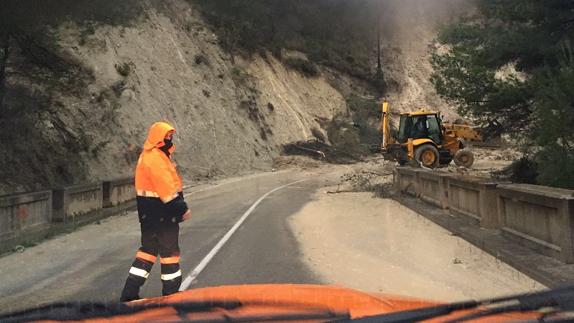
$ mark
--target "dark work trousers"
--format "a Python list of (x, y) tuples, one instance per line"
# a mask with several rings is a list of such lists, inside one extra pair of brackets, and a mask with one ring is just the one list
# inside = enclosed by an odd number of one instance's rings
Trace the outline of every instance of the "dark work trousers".
[(161, 278), (163, 287), (162, 294), (165, 296), (178, 292), (182, 279), (179, 263), (179, 256), (180, 252), (178, 243), (179, 229), (179, 223), (171, 221), (162, 222), (154, 224), (141, 224), (141, 246), (132, 265), (122, 293), (121, 300), (123, 302), (139, 299), (139, 293), (141, 286), (145, 283), (159, 253), (161, 265)]

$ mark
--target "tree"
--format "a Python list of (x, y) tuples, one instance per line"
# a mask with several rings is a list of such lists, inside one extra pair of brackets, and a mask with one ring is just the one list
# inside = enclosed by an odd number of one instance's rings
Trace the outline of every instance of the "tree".
[(376, 7), (377, 13), (376, 26), (377, 48), (377, 67), (373, 82), (375, 87), (378, 91), (381, 96), (384, 93), (386, 86), (382, 64), (381, 38), (381, 19), (382, 9), (380, 5)]
[(563, 56), (558, 66), (554, 68), (546, 68), (543, 76), (536, 80), (536, 97), (534, 113), (535, 117), (535, 143), (541, 148), (537, 155), (539, 160), (540, 174), (539, 178), (540, 182), (559, 187), (574, 187), (574, 131), (572, 131), (574, 124), (574, 56), (570, 47), (565, 47)]
[(1, 118), (3, 104), (6, 91), (6, 85), (7, 71), (8, 61), (10, 54), (10, 34), (6, 32), (0, 35), (0, 116)]
[(0, 117), (2, 116), (5, 94), (6, 96), (6, 81), (8, 76), (7, 68), (8, 70), (8, 61), (10, 56), (11, 44), (11, 34), (13, 31), (13, 23), (10, 17), (11, 11), (8, 5), (0, 14)]
[[(531, 147), (537, 147), (532, 151), (540, 168), (539, 183), (565, 187), (574, 187), (574, 171), (571, 166), (574, 161), (572, 139), (567, 133), (573, 124), (574, 97), (570, 93), (572, 89), (572, 56), (568, 49), (574, 38), (574, 2), (570, 0), (478, 0), (479, 15), (445, 27), (437, 38), (442, 45), (432, 55), (431, 62), (435, 69), (432, 81), (438, 93), (447, 100), (456, 104), (462, 114), (473, 117), (478, 123), (491, 126), (492, 132), (506, 132), (521, 138)], [(557, 172), (558, 167), (564, 169), (563, 173)]]

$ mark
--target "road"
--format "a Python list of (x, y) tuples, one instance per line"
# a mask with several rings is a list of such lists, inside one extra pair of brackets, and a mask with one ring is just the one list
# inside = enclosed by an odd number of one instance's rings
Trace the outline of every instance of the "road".
[[(399, 234), (400, 230), (415, 226), (418, 215), (379, 206), (380, 199), (347, 197), (347, 201), (334, 196), (321, 200), (317, 194), (323, 187), (337, 184), (345, 168), (333, 166), (307, 172), (294, 170), (254, 175), (193, 187), (185, 196), (193, 212), (192, 218), (180, 227), (181, 264), (186, 288), (224, 285), (266, 283), (334, 283), (350, 287), (379, 286), (383, 269), (392, 266), (396, 277), (406, 276), (404, 280), (394, 279), (394, 285), (382, 284), (385, 288), (392, 287), (401, 292), (417, 281), (430, 291), (444, 288), (455, 291), (461, 288), (459, 282), (466, 280), (476, 282), (464, 287), (472, 292), (481, 288), (481, 281), (498, 274), (501, 280), (513, 280), (497, 264), (490, 267), (488, 274), (482, 270), (464, 271), (461, 266), (450, 266), (451, 273), (434, 257), (421, 257), (418, 262), (409, 262), (399, 248), (414, 249), (411, 234)], [(26, 250), (0, 258), (0, 313), (61, 301), (117, 301), (139, 243), (139, 225), (135, 212), (129, 212), (54, 238)], [(160, 267), (157, 262), (142, 292), (141, 297), (152, 297), (161, 295)], [(459, 239), (438, 239), (435, 250), (469, 248), (468, 243)], [(430, 284), (440, 269), (443, 277), (458, 277), (458, 282), (447, 280), (437, 285)], [(427, 243), (421, 240), (418, 254), (424, 253)], [(425, 223), (421, 230), (426, 232), (433, 228), (434, 224)], [(386, 225), (386, 236), (378, 233), (378, 227)], [(516, 284), (530, 286), (533, 282), (522, 279)], [(400, 223), (385, 219), (401, 218)], [(394, 254), (387, 252), (381, 254), (382, 250), (394, 250)], [(378, 215), (365, 217), (370, 212)]]
[[(263, 195), (286, 184), (290, 185), (270, 194), (259, 203), (188, 288), (230, 284), (271, 283), (321, 283), (301, 262), (297, 244), (286, 222), (289, 216), (306, 204), (316, 189), (329, 184), (329, 180), (315, 174), (292, 171), (283, 171), (274, 173), (250, 176), (236, 180), (225, 181), (217, 185), (205, 185), (193, 188), (186, 198), (193, 212), (192, 219), (182, 224), (180, 232), (181, 264), (184, 278), (208, 255), (222, 238)], [(139, 225), (135, 213), (131, 212), (125, 216), (118, 216), (106, 219), (99, 224), (92, 224), (72, 233), (56, 237), (24, 251), (0, 258), (0, 274), (2, 278), (0, 285), (0, 308), (2, 312), (59, 301), (112, 301), (117, 300), (139, 243)], [(160, 267), (157, 263), (141, 293), (142, 297), (161, 296)]]

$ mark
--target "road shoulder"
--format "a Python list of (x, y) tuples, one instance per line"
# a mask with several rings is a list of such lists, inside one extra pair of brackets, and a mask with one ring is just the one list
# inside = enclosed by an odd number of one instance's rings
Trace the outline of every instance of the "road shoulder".
[(316, 192), (312, 201), (290, 219), (290, 225), (300, 245), (304, 262), (326, 283), (367, 291), (419, 297), (442, 301), (453, 301), (472, 298), (482, 298), (541, 289), (545, 287), (498, 259), (483, 251), (394, 200), (374, 197), (373, 193), (347, 192), (332, 194), (335, 188), (322, 188)]
[(501, 235), (499, 231), (481, 228), (477, 225), (469, 221), (458, 216), (454, 216), (437, 207), (423, 203), (414, 198), (405, 196), (395, 196), (396, 200), (405, 206), (421, 214), (435, 223), (461, 237), (469, 242), (508, 264), (532, 278), (549, 287), (561, 287), (574, 283), (574, 264), (566, 264), (556, 259), (540, 254), (521, 245)]

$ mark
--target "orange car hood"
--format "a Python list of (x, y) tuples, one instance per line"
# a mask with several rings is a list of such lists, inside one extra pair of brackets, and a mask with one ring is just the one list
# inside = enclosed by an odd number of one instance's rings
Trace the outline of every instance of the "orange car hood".
[(136, 304), (173, 303), (200, 301), (239, 301), (245, 306), (254, 305), (259, 306), (263, 305), (271, 307), (278, 306), (291, 306), (301, 308), (319, 308), (326, 309), (336, 312), (349, 312), (352, 317), (361, 317), (402, 310), (431, 306), (438, 303), (395, 297), (387, 297), (380, 295), (369, 294), (351, 289), (333, 286), (313, 285), (272, 284), (265, 285), (246, 285), (214, 287), (194, 289), (178, 293), (171, 296), (142, 300), (131, 303)]
[[(278, 311), (285, 312), (286, 307), (296, 311), (308, 309), (317, 309), (327, 310), (334, 313), (349, 313), (352, 319), (438, 305), (442, 303), (390, 295), (366, 293), (342, 287), (317, 285), (269, 284), (267, 285), (247, 285), (214, 287), (193, 289), (165, 297), (139, 300), (129, 304), (166, 304), (188, 302), (204, 302), (209, 301), (240, 302), (243, 306), (237, 310), (233, 310), (231, 317), (235, 315), (239, 317), (249, 314), (275, 313)], [(495, 317), (491, 316), (474, 322), (503, 322), (521, 319), (533, 319), (533, 314), (505, 314)], [(150, 312), (144, 319), (141, 314), (131, 317), (123, 317), (117, 322), (137, 322), (148, 319), (154, 321), (154, 315), (173, 315), (173, 319), (178, 317), (176, 312), (162, 312), (158, 309), (156, 314)], [(462, 314), (467, 314), (472, 311), (461, 311), (451, 316), (444, 316), (432, 321), (441, 322), (449, 318), (453, 318)], [(198, 314), (194, 312), (193, 317), (197, 319)]]
[[(124, 310), (114, 314), (96, 315), (91, 318), (73, 322), (116, 322), (120, 323), (141, 322), (180, 322), (188, 320), (193, 321), (230, 321), (239, 320), (245, 322), (259, 318), (272, 319), (279, 323), (283, 317), (296, 318), (301, 322), (325, 322), (334, 318), (343, 319), (349, 317), (353, 319), (440, 305), (439, 303), (380, 294), (371, 294), (334, 286), (278, 284), (280, 285), (249, 285), (216, 287), (195, 289), (178, 293), (170, 296), (147, 299), (131, 302), (127, 306), (135, 306), (133, 314)], [(501, 322), (533, 320), (538, 318), (537, 313), (509, 313), (500, 315), (484, 317), (470, 322)], [(450, 315), (442, 316), (424, 322), (444, 322), (479, 310), (478, 309), (456, 312)], [(199, 310), (182, 310), (186, 307), (198, 306)], [(35, 322), (58, 322), (57, 320)]]

